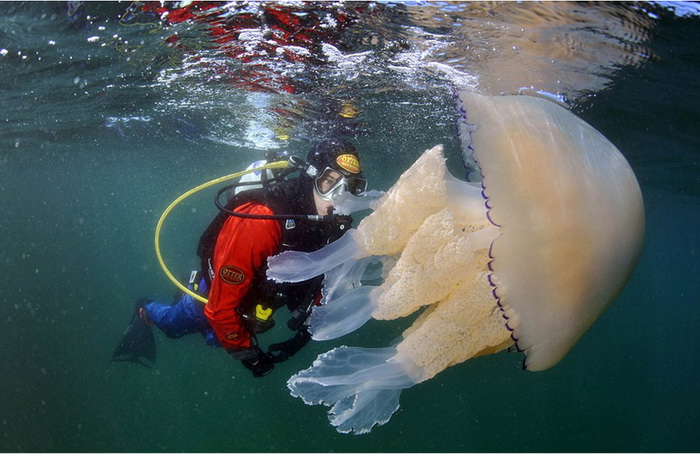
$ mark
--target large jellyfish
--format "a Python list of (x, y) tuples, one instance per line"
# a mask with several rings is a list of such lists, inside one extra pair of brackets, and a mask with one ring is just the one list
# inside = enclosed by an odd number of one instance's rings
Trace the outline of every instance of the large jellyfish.
[[(638, 259), (644, 235), (644, 211), (640, 189), (631, 168), (620, 152), (599, 132), (567, 110), (548, 100), (524, 96), (489, 97), (463, 91), (458, 98), (463, 114), (460, 129), (465, 164), (479, 170), (481, 184), (462, 181), (448, 174), (440, 145), (425, 152), (377, 204), (375, 211), (339, 241), (313, 253), (286, 252), (270, 259), (269, 276), (277, 280), (298, 281), (326, 272), (326, 305), (315, 308), (309, 325), (315, 339), (333, 339), (355, 330), (371, 318), (382, 320), (396, 319), (426, 307), (396, 346), (376, 349), (341, 347), (320, 355), (311, 366), (288, 379), (290, 392), (310, 404), (330, 405), (329, 419), (339, 432), (367, 433), (374, 425), (386, 423), (398, 407), (400, 391), (431, 378), (448, 367), (474, 357), (494, 353), (514, 345), (526, 355), (523, 367), (535, 371), (547, 369), (560, 361), (624, 287)], [(368, 261), (378, 257), (383, 261), (385, 277), (380, 286), (363, 286), (360, 281)]]

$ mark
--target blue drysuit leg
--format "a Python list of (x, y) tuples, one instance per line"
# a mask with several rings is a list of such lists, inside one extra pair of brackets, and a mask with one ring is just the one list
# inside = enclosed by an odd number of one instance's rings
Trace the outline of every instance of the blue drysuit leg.
[[(156, 302), (147, 303), (144, 307), (149, 321), (151, 322), (169, 337), (174, 338), (179, 338), (185, 335), (200, 333), (205, 337), (208, 345), (216, 347), (220, 345), (204, 313), (204, 305), (188, 294), (184, 294), (177, 302), (169, 305)], [(206, 282), (202, 279), (198, 288), (197, 293), (202, 294), (206, 294), (207, 289)], [(192, 290), (192, 286), (188, 287)]]

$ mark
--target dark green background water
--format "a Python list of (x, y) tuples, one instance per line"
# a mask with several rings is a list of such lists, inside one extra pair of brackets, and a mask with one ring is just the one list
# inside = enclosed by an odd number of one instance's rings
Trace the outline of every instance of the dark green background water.
[[(174, 290), (157, 265), (151, 238), (160, 213), (174, 197), (199, 183), (238, 170), (263, 152), (211, 139), (214, 129), (234, 136), (239, 124), (223, 124), (224, 104), (187, 116), (186, 102), (204, 103), (233, 94), (227, 89), (208, 94), (186, 89), (187, 81), (166, 89), (143, 76), (150, 49), (147, 44), (126, 64), (124, 54), (85, 43), (96, 30), (66, 28), (54, 4), (24, 5), (10, 11), (4, 3), (6, 15), (0, 14), (0, 48), (9, 50), (0, 60), (3, 79), (0, 89), (0, 391), (0, 451), (385, 451), (408, 452), (459, 451), (694, 451), (700, 450), (700, 356), (698, 326), (700, 319), (700, 175), (698, 137), (700, 122), (700, 19), (662, 16), (645, 43), (656, 57), (646, 64), (616, 69), (607, 88), (589, 97), (576, 112), (615, 143), (629, 160), (642, 186), (647, 216), (647, 234), (641, 261), (626, 289), (558, 366), (541, 373), (522, 372), (519, 353), (503, 353), (454, 366), (431, 380), (402, 392), (400, 409), (387, 424), (364, 436), (340, 435), (329, 425), (323, 408), (307, 406), (287, 393), (286, 378), (311, 363), (316, 355), (341, 344), (374, 347), (387, 346), (411, 321), (374, 322), (338, 341), (314, 343), (264, 379), (255, 379), (221, 351), (207, 348), (198, 336), (173, 341), (158, 335), (158, 364), (150, 370), (126, 363), (110, 364), (111, 353), (128, 321), (134, 300), (142, 295), (169, 300)], [(386, 189), (428, 147), (444, 142), (452, 165), (458, 162), (451, 93), (436, 83), (426, 89), (356, 92), (370, 134), (357, 138), (373, 188)], [(197, 237), (215, 212), (210, 193), (198, 195), (175, 210), (162, 239), (167, 261), (177, 273), (197, 267), (194, 253)], [(159, 40), (152, 32), (129, 29), (130, 39)], [(290, 151), (304, 155), (309, 143), (299, 139), (288, 144)], [(148, 117), (152, 120), (123, 120), (119, 129), (110, 118)], [(104, 21), (108, 33), (119, 29), (115, 21)], [(166, 109), (168, 98), (175, 100), (172, 116)]]

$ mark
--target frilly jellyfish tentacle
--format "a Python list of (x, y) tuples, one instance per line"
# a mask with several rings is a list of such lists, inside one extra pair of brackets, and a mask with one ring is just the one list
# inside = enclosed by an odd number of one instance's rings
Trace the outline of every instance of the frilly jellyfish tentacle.
[(352, 229), (341, 238), (325, 247), (310, 253), (295, 251), (287, 251), (269, 258), (267, 276), (277, 282), (300, 282), (320, 275), (352, 259), (362, 251), (355, 239), (355, 230)]
[(388, 422), (393, 414), (399, 407), (399, 401), (401, 389), (370, 389), (349, 397), (337, 402), (328, 413), (331, 424), (341, 433), (348, 433), (353, 432), (358, 435), (370, 432), (371, 428), (376, 425), (382, 425)]
[(364, 281), (374, 281), (382, 278), (385, 271), (387, 271), (387, 257), (383, 256), (373, 256), (368, 258), (367, 257), (367, 262), (364, 268), (362, 277), (360, 278)]
[(362, 196), (356, 196), (348, 192), (343, 192), (334, 203), (335, 213), (343, 215), (349, 215), (353, 213), (370, 209), (374, 210), (378, 202), (385, 194), (385, 192), (376, 190), (366, 191)]
[[(374, 319), (387, 320), (406, 316), (425, 306), (438, 303), (448, 297), (457, 285), (468, 276), (479, 271), (479, 266), (475, 258), (478, 251), (486, 250), (499, 234), (498, 229), (490, 225), (485, 218), (483, 205), (479, 203), (480, 198), (478, 189), (470, 188), (476, 194), (477, 202), (471, 200), (462, 194), (450, 201), (448, 205), (460, 205), (453, 210), (448, 208), (428, 217), (409, 241), (396, 264), (381, 287), (382, 293), (377, 295), (378, 307), (372, 315)], [(465, 187), (466, 183), (454, 180)]]
[(398, 401), (401, 390), (412, 386), (417, 383), (421, 374), (420, 368), (404, 357), (398, 354), (395, 348), (372, 349), (348, 347), (339, 347), (319, 356), (314, 362), (311, 368), (301, 371), (288, 380), (288, 386), (293, 396), (302, 398), (309, 405), (322, 404), (333, 407), (328, 412), (330, 422), (342, 433), (348, 433), (352, 431), (357, 434), (369, 432), (373, 426), (384, 424), (398, 408)]
[(334, 268), (326, 273), (323, 292), (323, 304), (328, 304), (341, 296), (345, 293), (354, 289), (360, 286), (363, 279), (377, 279), (374, 275), (377, 271), (370, 273), (366, 273), (367, 268), (372, 262), (376, 260), (374, 257), (367, 257), (357, 260), (350, 260)]
[(328, 340), (337, 338), (356, 330), (367, 322), (376, 307), (376, 296), (372, 296), (372, 291), (377, 288), (373, 286), (361, 287), (361, 281), (365, 274), (365, 269), (376, 257), (369, 257), (354, 261), (349, 261), (333, 269), (325, 275), (323, 305), (314, 308), (310, 318), (309, 328), (315, 340)]
[(447, 192), (445, 176), (447, 172), (442, 146), (438, 145), (427, 151), (405, 172), (381, 200), (374, 212), (362, 220), (357, 229), (357, 240), (364, 252), (363, 256), (376, 255), (392, 256), (401, 253), (407, 242), (427, 217), (442, 210), (445, 205)]
[(357, 288), (324, 305), (314, 308), (310, 317), (309, 328), (314, 340), (328, 340), (337, 338), (354, 331), (364, 325), (372, 316), (377, 304), (373, 291), (378, 289), (373, 286), (366, 286)]

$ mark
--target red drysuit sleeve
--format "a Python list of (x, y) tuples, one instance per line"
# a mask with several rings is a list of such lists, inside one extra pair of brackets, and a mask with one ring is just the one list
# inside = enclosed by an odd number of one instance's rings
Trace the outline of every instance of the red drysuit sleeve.
[[(246, 328), (240, 315), (236, 310), (248, 293), (257, 270), (266, 264), (267, 258), (277, 252), (281, 238), (281, 229), (279, 223), (274, 220), (247, 219), (234, 216), (230, 216), (225, 222), (219, 234), (214, 251), (213, 264), (214, 275), (209, 294), (209, 298), (204, 311), (220, 343), (226, 348), (246, 348), (251, 346), (251, 335)], [(235, 210), (242, 213), (269, 215), (274, 214), (268, 207), (252, 201)]]

